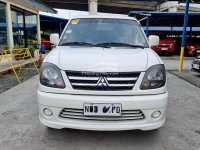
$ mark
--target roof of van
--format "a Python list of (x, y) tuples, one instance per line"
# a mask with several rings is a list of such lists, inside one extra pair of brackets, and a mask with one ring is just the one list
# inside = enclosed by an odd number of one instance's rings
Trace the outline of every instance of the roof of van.
[(70, 19), (84, 18), (102, 18), (117, 19), (123, 19), (132, 20), (139, 21), (137, 19), (133, 17), (129, 17), (127, 14), (127, 16), (123, 15), (125, 16), (119, 15), (85, 15), (81, 16), (75, 16)]

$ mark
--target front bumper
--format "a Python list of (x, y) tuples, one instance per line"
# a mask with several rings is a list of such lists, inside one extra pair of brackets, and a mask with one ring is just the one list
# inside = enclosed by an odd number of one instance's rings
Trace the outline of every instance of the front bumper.
[(172, 53), (170, 54), (174, 53), (174, 48), (170, 47), (164, 47), (156, 46), (152, 48), (156, 53)]
[[(134, 129), (145, 130), (151, 130), (156, 129), (162, 126), (165, 122), (166, 114), (166, 110), (168, 98), (168, 92), (161, 94), (157, 95), (135, 96), (98, 96), (78, 95), (58, 94), (48, 93), (42, 92), (38, 90), (39, 120), (46, 126), (59, 129), (66, 128), (70, 128), (88, 130), (109, 131), (130, 130)], [(83, 109), (83, 105), (85, 102), (92, 103), (122, 103), (122, 110), (136, 110), (140, 109), (144, 114), (145, 118), (141, 120), (117, 121), (106, 121), (92, 120), (70, 119), (60, 117), (60, 112), (65, 108)], [(53, 112), (53, 116), (45, 116), (43, 110), (48, 107)], [(158, 118), (152, 118), (152, 113), (158, 110), (161, 112), (161, 116)]]
[[(200, 63), (196, 62), (193, 62), (191, 65), (192, 69), (191, 70), (195, 72), (200, 73), (200, 67)], [(193, 65), (198, 65), (199, 67), (198, 69), (193, 67)]]

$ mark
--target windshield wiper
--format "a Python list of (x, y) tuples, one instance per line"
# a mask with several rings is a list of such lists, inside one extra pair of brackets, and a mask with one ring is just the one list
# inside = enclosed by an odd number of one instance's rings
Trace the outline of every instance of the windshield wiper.
[(100, 43), (95, 45), (91, 43), (83, 42), (65, 42), (67, 43), (63, 43), (58, 46), (89, 46), (96, 47), (111, 48), (112, 46), (119, 47), (123, 47), (121, 46), (125, 47), (123, 46), (128, 47), (140, 48), (144, 49), (144, 47), (140, 45), (133, 45), (125, 43), (118, 43), (114, 42)]
[(65, 42), (67, 43), (63, 43), (58, 46), (95, 46), (95, 45), (91, 43), (81, 42)]
[(102, 43), (96, 44), (96, 46), (100, 46), (109, 48), (113, 46), (118, 47), (123, 47), (121, 46), (125, 47), (123, 46), (128, 47), (140, 48), (144, 49), (144, 46), (139, 45), (135, 45), (124, 43), (110, 42), (106, 43)]

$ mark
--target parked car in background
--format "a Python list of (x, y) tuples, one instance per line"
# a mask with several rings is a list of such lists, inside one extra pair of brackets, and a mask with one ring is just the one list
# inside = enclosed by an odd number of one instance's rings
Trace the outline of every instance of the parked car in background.
[(200, 38), (190, 38), (186, 40), (185, 48), (186, 52), (185, 54), (188, 56), (196, 56), (197, 54), (197, 50), (200, 50)]
[[(186, 38), (185, 45), (184, 55), (187, 56), (196, 56), (197, 54), (197, 50), (200, 50), (200, 38)], [(181, 50), (181, 46), (182, 38), (176, 38), (174, 44), (175, 54), (178, 54), (179, 55)]]
[(151, 130), (159, 128), (165, 123), (168, 94), (166, 84), (166, 76), (165, 67), (159, 56), (149, 47), (154, 46), (159, 44), (159, 37), (154, 35), (150, 36), (148, 42), (144, 32), (139, 23), (139, 21), (131, 17), (89, 15), (70, 19), (60, 39), (58, 34), (52, 34), (49, 39), (56, 47), (45, 58), (41, 67), (39, 87), (37, 94), (39, 110), (39, 120), (47, 127), (60, 129), (65, 128), (69, 128), (91, 130), (109, 131), (138, 129), (143, 130)]
[(160, 38), (160, 42), (158, 46), (155, 46), (151, 48), (157, 53), (160, 54), (167, 54), (171, 56), (172, 54), (173, 56), (174, 50), (174, 44), (172, 38), (167, 37), (165, 34), (159, 33), (150, 33), (150, 35), (158, 35)]
[(49, 39), (49, 38), (42, 36), (41, 37), (41, 43), (45, 46), (45, 50), (51, 50), (51, 43)]
[(192, 64), (192, 71), (199, 72), (200, 74), (200, 50), (197, 50), (197, 55), (193, 61)]

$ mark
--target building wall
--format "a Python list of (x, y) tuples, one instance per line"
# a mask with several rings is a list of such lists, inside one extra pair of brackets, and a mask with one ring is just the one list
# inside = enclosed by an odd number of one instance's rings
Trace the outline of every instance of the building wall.
[(40, 26), (39, 15), (39, 11), (32, 9), (31, 8), (26, 6), (19, 0), (16, 2), (11, 1), (7, 0), (0, 0), (0, 51), (7, 45), (8, 48), (13, 48), (14, 46), (25, 47), (31, 45), (35, 46), (36, 44), (40, 44)]

